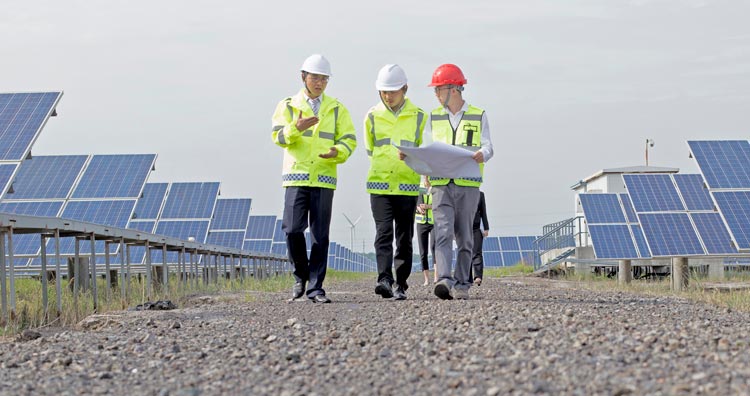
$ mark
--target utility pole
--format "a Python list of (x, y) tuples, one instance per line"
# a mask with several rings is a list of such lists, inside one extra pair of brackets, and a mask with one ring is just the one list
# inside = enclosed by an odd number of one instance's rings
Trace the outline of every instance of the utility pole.
[(350, 225), (350, 248), (351, 248), (353, 252), (355, 248), (354, 242), (356, 230), (356, 226), (359, 221), (361, 220), (361, 216), (359, 216), (353, 223), (347, 215), (342, 213), (345, 218)]

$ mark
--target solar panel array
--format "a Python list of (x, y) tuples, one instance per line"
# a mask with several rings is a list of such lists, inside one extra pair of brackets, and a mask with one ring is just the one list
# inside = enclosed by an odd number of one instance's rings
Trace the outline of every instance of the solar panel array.
[(521, 263), (529, 265), (533, 265), (536, 253), (534, 249), (533, 242), (539, 237), (533, 236), (503, 236), (501, 237), (486, 237), (483, 242), (483, 253), (484, 265), (490, 267), (512, 266)]
[(645, 238), (652, 254), (656, 257), (718, 255), (736, 254), (737, 250), (732, 245), (730, 236), (727, 230), (721, 223), (721, 215), (715, 211), (706, 188), (700, 175), (642, 174), (626, 174), (623, 178), (644, 233)]
[(234, 199), (217, 199), (214, 216), (211, 222), (210, 230), (206, 240), (207, 243), (230, 247), (238, 249), (242, 249), (249, 218), (251, 206), (251, 199), (247, 198), (238, 198)]
[(649, 258), (650, 254), (642, 236), (641, 230), (627, 194), (605, 193), (588, 193), (579, 195), (579, 197), (596, 257), (600, 259), (628, 259)]
[(36, 93), (0, 93), (0, 161), (4, 162), (0, 166), (0, 196), (5, 194), (11, 185), (22, 161), (30, 156), (31, 148), (49, 117), (55, 115), (55, 109), (63, 92), (38, 92)]
[[(739, 141), (688, 141), (692, 157), (696, 160), (706, 184), (719, 212), (722, 221), (727, 228), (735, 248), (742, 252), (750, 252), (750, 143), (745, 140)], [(711, 219), (711, 224), (716, 227), (717, 220)], [(712, 228), (710, 224), (705, 228)]]

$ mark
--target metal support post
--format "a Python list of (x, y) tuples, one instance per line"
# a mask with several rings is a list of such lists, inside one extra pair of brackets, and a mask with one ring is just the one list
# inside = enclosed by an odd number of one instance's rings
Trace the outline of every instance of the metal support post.
[(55, 229), (54, 237), (55, 239), (55, 248), (56, 270), (56, 293), (57, 313), (57, 317), (60, 317), (62, 314), (62, 280), (61, 267), (60, 244), (60, 238), (59, 229)]
[(90, 246), (91, 250), (90, 257), (90, 267), (92, 287), (93, 307), (94, 312), (98, 312), (98, 301), (97, 284), (96, 261), (95, 233), (91, 233), (90, 238)]
[(689, 276), (688, 259), (684, 257), (673, 257), (672, 260), (672, 290), (677, 292), (686, 290), (688, 286), (689, 280)]
[(632, 280), (632, 273), (631, 260), (618, 260), (618, 283), (622, 285), (625, 284), (630, 284)]
[(41, 282), (42, 294), (43, 318), (43, 322), (46, 323), (49, 318), (48, 315), (48, 291), (47, 285), (48, 281), (47, 270), (46, 238), (44, 234), (40, 234), (40, 239), (41, 243), (40, 248), (40, 254), (42, 270)]

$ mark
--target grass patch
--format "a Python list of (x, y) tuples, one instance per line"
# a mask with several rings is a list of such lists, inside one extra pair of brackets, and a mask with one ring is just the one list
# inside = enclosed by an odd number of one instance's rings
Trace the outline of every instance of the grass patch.
[(642, 295), (659, 297), (668, 296), (677, 296), (698, 303), (703, 303), (731, 310), (750, 312), (750, 289), (720, 290), (706, 287), (706, 283), (725, 285), (738, 284), (747, 284), (750, 280), (750, 276), (744, 273), (735, 274), (727, 273), (725, 279), (718, 281), (711, 281), (701, 277), (691, 276), (687, 290), (679, 292), (672, 291), (670, 277), (658, 279), (644, 280), (633, 280), (630, 284), (624, 285), (619, 284), (616, 278), (610, 278), (603, 276), (597, 276), (584, 279), (579, 275), (577, 276), (573, 274), (563, 277), (563, 279), (576, 282), (578, 287), (585, 289), (603, 292), (629, 292)]
[(512, 276), (523, 275), (533, 273), (533, 266), (521, 264), (517, 264), (509, 267), (503, 267), (493, 268), (485, 267), (484, 271), (484, 275), (488, 277), (497, 277)]

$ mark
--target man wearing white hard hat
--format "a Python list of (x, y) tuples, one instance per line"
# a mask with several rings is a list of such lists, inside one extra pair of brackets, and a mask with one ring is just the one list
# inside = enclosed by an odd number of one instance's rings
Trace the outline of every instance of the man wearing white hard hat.
[[(416, 106), (405, 96), (408, 88), (406, 75), (403, 69), (394, 63), (381, 67), (374, 85), (379, 93), (380, 102), (369, 110), (364, 121), (364, 140), (370, 162), (366, 186), (370, 199), (372, 212), (376, 227), (376, 236), (374, 245), (378, 270), (378, 275), (375, 293), (384, 298), (406, 299), (407, 281), (412, 269), (414, 218), (419, 190), (420, 176), (399, 159), (399, 150), (393, 145), (413, 147), (420, 146), (427, 117), (424, 111)], [(393, 250), (394, 237), (396, 244), (395, 255)], [(392, 269), (395, 265), (395, 279)]]
[[(308, 57), (300, 68), (303, 87), (296, 95), (283, 99), (277, 106), (272, 118), (272, 140), (284, 150), (282, 184), (285, 189), (285, 197), (282, 228), (286, 235), (288, 256), (294, 267), (295, 282), (291, 296), (295, 299), (305, 295), (311, 302), (330, 303), (323, 287), (327, 266), (330, 224), (334, 191), (337, 183), (337, 166), (347, 160), (356, 148), (355, 130), (348, 110), (337, 99), (323, 94), (332, 75), (330, 64), (323, 55), (315, 54)], [(304, 231), (309, 227), (311, 239), (311, 250), (308, 257)]]

